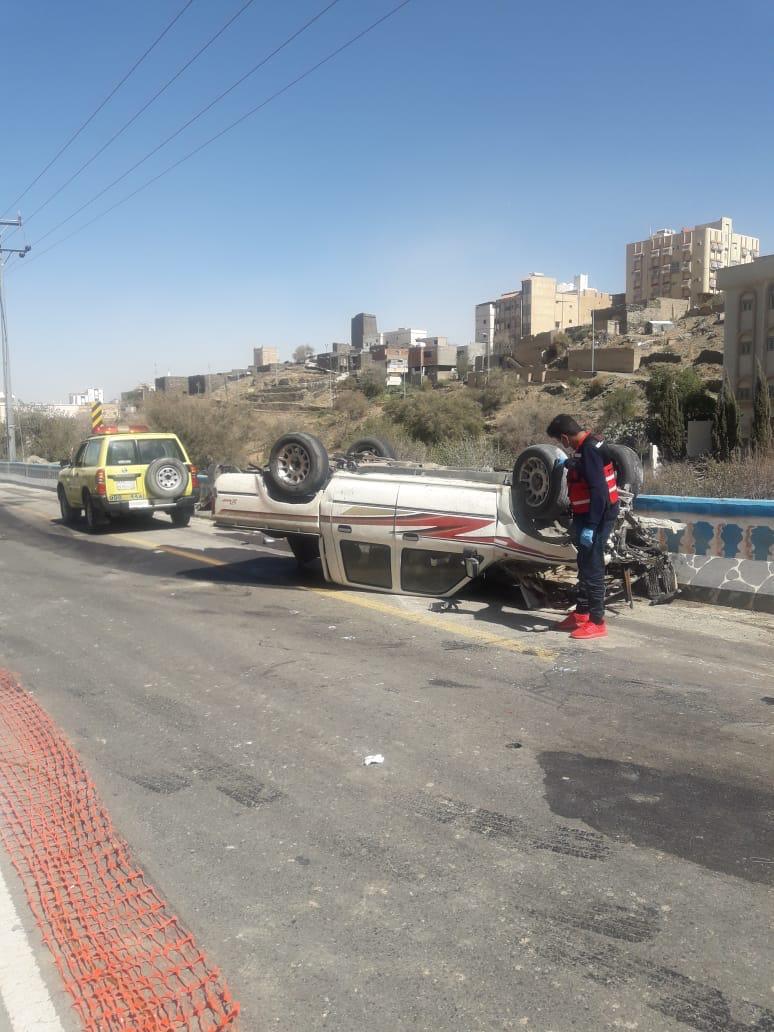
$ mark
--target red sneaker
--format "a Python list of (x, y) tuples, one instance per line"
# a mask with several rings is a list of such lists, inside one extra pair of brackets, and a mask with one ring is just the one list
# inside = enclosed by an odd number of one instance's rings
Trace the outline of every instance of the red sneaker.
[(607, 636), (607, 628), (605, 623), (598, 624), (589, 620), (571, 633), (570, 638), (578, 640), (583, 640)]
[(587, 624), (589, 620), (589, 614), (585, 613), (579, 613), (572, 611), (560, 622), (554, 625), (553, 629), (557, 631), (573, 631)]

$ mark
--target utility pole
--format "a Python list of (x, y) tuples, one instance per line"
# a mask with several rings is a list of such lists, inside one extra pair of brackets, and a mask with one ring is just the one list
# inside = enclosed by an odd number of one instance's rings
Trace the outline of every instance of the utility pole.
[[(2, 248), (2, 236), (0, 230), (0, 335), (2, 339), (2, 352), (3, 380), (5, 396), (5, 423), (7, 443), (7, 461), (12, 462), (16, 461), (16, 438), (10, 368), (10, 359), (5, 301), (3, 283), (3, 270), (5, 262), (4, 254), (15, 254), (22, 259), (30, 250), (30, 245), (26, 244), (23, 248)], [(10, 227), (19, 228), (23, 224), (20, 214), (16, 220), (0, 220), (0, 227)]]

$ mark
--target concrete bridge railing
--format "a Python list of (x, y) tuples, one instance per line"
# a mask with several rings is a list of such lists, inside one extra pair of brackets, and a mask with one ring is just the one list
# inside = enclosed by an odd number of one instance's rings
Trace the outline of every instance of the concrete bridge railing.
[(644, 495), (637, 498), (636, 509), (642, 515), (670, 519), (686, 525), (683, 530), (674, 532), (660, 531), (661, 542), (673, 556), (683, 597), (774, 613), (774, 500), (725, 499), (669, 496)]

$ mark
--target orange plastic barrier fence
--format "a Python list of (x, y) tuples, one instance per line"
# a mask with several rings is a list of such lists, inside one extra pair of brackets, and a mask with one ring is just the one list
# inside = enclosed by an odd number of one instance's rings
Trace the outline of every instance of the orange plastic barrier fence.
[(190, 935), (133, 861), (126, 843), (121, 839), (75, 751), (36, 701), (8, 673), (0, 671), (0, 835), (23, 884), (30, 907), (87, 1032), (170, 1032), (183, 1029), (203, 1032), (235, 1029), (239, 1010), (218, 970), (211, 966)]

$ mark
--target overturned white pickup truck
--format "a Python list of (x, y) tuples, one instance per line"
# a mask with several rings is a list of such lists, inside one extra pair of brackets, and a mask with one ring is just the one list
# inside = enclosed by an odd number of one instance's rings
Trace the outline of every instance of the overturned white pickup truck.
[[(319, 439), (301, 432), (285, 434), (274, 445), (267, 468), (221, 474), (215, 482), (212, 515), (218, 525), (261, 530), (273, 537), (285, 537), (299, 564), (320, 559), (327, 581), (377, 591), (443, 597), (452, 596), (472, 580), (496, 568), (510, 576), (522, 589), (526, 600), (539, 594), (541, 573), (575, 563), (576, 552), (568, 534), (569, 516), (565, 471), (554, 462), (565, 453), (552, 445), (533, 445), (519, 454), (512, 471), (483, 472), (397, 461), (388, 445), (372, 437), (355, 442), (346, 454), (329, 456)], [(632, 589), (654, 601), (667, 601), (677, 593), (676, 578), (668, 555), (659, 547), (652, 532), (654, 523), (637, 518), (631, 506), (642, 483), (642, 466), (633, 450), (617, 444), (614, 448), (621, 500), (619, 519), (612, 534), (606, 558), (610, 591), (631, 599)]]

